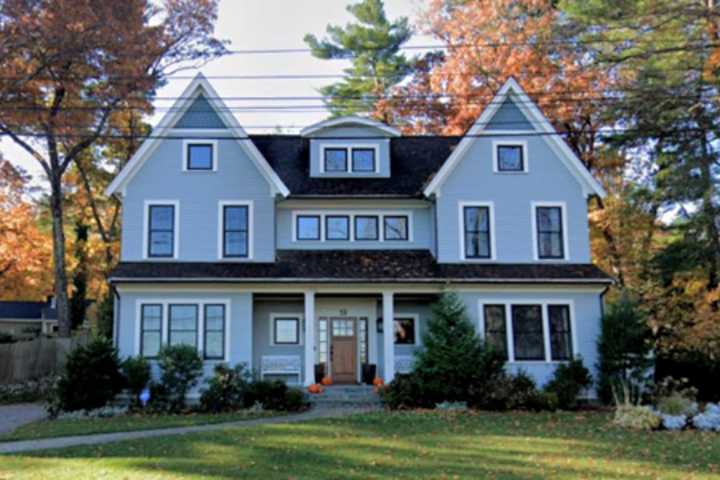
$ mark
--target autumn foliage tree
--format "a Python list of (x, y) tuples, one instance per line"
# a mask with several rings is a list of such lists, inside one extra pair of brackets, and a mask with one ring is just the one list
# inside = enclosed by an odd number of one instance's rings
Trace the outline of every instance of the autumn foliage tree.
[(97, 2), (86, 0), (4, 0), (0, 5), (0, 133), (8, 137), (34, 158), (43, 170), (49, 185), (52, 223), (54, 286), (57, 303), (59, 335), (69, 336), (68, 291), (65, 255), (64, 188), (65, 173), (73, 163), (110, 130), (115, 115), (127, 108), (146, 107), (156, 89), (173, 70), (205, 61), (224, 52), (224, 45), (212, 36), (217, 12), (217, 0), (166, 0), (159, 2), (144, 0), (125, 0), (121, 2)]
[(0, 240), (0, 299), (6, 300), (25, 299), (43, 300), (45, 295), (49, 294), (52, 283), (49, 269), (52, 249), (49, 235), (39, 227), (37, 207), (30, 201), (28, 183), (30, 179), (19, 167), (15, 167), (8, 161), (0, 158)]

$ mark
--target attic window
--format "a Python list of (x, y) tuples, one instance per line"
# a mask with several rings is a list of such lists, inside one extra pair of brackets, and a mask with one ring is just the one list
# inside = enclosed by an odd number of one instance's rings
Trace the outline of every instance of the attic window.
[(378, 149), (376, 145), (348, 145), (334, 146), (323, 146), (321, 152), (321, 157), (322, 161), (321, 168), (323, 173), (354, 173), (361, 174), (378, 173), (378, 167), (377, 158), (378, 156)]
[(528, 171), (527, 158), (527, 149), (526, 142), (494, 142), (494, 171), (498, 173), (524, 173)]
[(216, 171), (216, 142), (205, 140), (191, 140), (184, 142), (183, 170), (188, 171)]

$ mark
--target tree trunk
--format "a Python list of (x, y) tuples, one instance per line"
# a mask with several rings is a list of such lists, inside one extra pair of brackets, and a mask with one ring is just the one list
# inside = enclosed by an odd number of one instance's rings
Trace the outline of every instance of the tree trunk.
[(68, 284), (65, 260), (65, 240), (63, 210), (62, 200), (63, 200), (61, 175), (54, 174), (50, 180), (51, 188), (50, 204), (52, 220), (54, 278), (55, 283), (54, 288), (57, 313), (58, 327), (58, 335), (61, 337), (69, 337), (71, 334), (71, 327), (69, 315), (68, 298), (67, 288)]

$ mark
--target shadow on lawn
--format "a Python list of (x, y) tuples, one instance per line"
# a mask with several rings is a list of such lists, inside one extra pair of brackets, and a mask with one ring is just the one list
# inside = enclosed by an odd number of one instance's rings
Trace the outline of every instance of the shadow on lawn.
[(453, 477), (466, 478), (485, 478), (597, 477), (620, 479), (636, 478), (642, 474), (666, 478), (715, 473), (711, 465), (720, 463), (720, 447), (708, 452), (707, 443), (717, 444), (717, 439), (692, 432), (677, 434), (624, 432), (607, 426), (608, 416), (596, 414), (506, 414), (454, 415), (406, 413), (394, 414), (377, 413), (341, 419), (240, 429), (178, 437), (169, 437), (15, 456), (11, 467), (52, 469), (66, 462), (81, 461), (90, 469), (101, 467), (123, 477), (206, 475), (221, 478), (393, 478)]

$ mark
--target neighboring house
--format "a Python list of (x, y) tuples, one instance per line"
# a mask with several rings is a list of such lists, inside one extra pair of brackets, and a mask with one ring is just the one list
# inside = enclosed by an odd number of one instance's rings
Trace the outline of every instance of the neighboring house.
[(50, 335), (56, 332), (57, 328), (57, 312), (56, 312), (53, 298), (49, 297), (47, 301), (43, 302), (25, 301), (0, 301), (0, 334), (6, 334), (11, 335), (16, 338), (30, 338), (35, 337), (41, 334)]
[(590, 369), (595, 365), (603, 293), (612, 280), (591, 263), (587, 209), (588, 198), (605, 192), (514, 80), (509, 80), (463, 138), (407, 137), (388, 125), (357, 117), (331, 119), (306, 128), (298, 135), (247, 135), (207, 80), (199, 74), (106, 191), (123, 198), (121, 262), (110, 276), (116, 295), (114, 336), (121, 354), (154, 357), (162, 345), (189, 343), (205, 358), (208, 373), (214, 362), (245, 363), (267, 376), (278, 376), (306, 384), (317, 382), (315, 365), (322, 364), (336, 382), (358, 382), (364, 364), (376, 364), (378, 374), (389, 382), (397, 372), (408, 370), (430, 315), (430, 305), (445, 288), (459, 292), (479, 333), (506, 354), (511, 369), (523, 369), (543, 384), (557, 365), (579, 354)]

